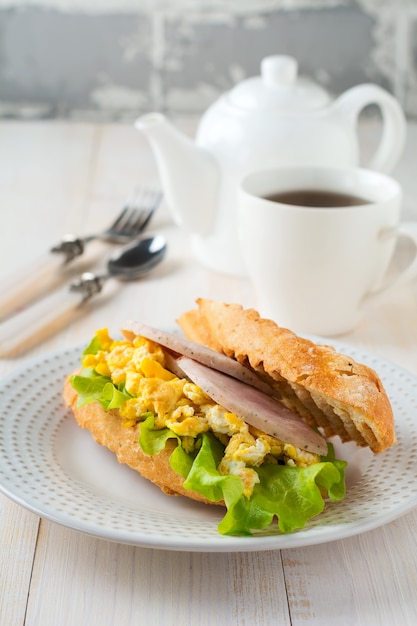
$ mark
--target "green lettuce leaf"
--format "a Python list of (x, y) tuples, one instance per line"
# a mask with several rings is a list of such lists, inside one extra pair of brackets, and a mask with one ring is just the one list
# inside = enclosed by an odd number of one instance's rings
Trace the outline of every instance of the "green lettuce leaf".
[(78, 392), (78, 397), (77, 406), (83, 406), (95, 402), (99, 402), (105, 410), (116, 409), (120, 408), (126, 400), (133, 397), (122, 388), (118, 389), (113, 383), (111, 379), (95, 373), (94, 370), (83, 370), (82, 375), (75, 375), (71, 376), (70, 381), (73, 387)]
[(141, 415), (142, 421), (140, 430), (139, 443), (142, 449), (146, 454), (153, 455), (163, 450), (168, 439), (176, 439), (178, 444), (175, 448), (170, 457), (170, 466), (180, 475), (186, 479), (192, 467), (195, 455), (191, 455), (185, 452), (181, 445), (181, 438), (168, 428), (154, 430), (154, 416), (151, 412)]
[(214, 502), (225, 501), (226, 506), (230, 505), (243, 494), (243, 482), (239, 477), (230, 475), (222, 475), (218, 472), (217, 467), (223, 457), (224, 451), (224, 447), (216, 438), (212, 433), (204, 433), (201, 435), (202, 441), (202, 445), (196, 456), (184, 483), (184, 488), (197, 491), (210, 501)]
[(279, 530), (284, 533), (290, 533), (305, 526), (308, 520), (322, 512), (324, 508), (324, 502), (321, 489), (325, 489), (329, 498), (333, 502), (343, 498), (345, 490), (344, 484), (344, 462), (323, 461), (317, 464), (304, 468), (281, 465), (265, 464), (256, 469), (261, 481), (255, 486), (251, 499), (241, 498), (230, 507), (219, 528), (221, 533), (233, 535), (248, 534), (248, 530), (263, 529), (270, 525), (277, 516)]
[(150, 456), (156, 454), (165, 448), (166, 441), (171, 438), (175, 438), (180, 444), (180, 438), (173, 431), (168, 428), (154, 430), (154, 413), (149, 412), (140, 417), (144, 420), (141, 424), (139, 443), (143, 451)]
[(83, 357), (89, 354), (97, 354), (102, 348), (99, 338), (95, 335), (90, 342), (84, 349), (82, 353)]
[(243, 493), (243, 483), (238, 476), (223, 476), (216, 469), (222, 456), (221, 445), (212, 434), (204, 433), (202, 446), (184, 483), (185, 488), (197, 491), (212, 501), (224, 500), (228, 511), (218, 527), (220, 534), (233, 535), (251, 535), (253, 530), (264, 529), (277, 517), (279, 530), (285, 534), (304, 527), (308, 520), (322, 512), (324, 505), (321, 488), (325, 490), (331, 501), (343, 499), (345, 491), (344, 472), (345, 462), (326, 457), (320, 463), (306, 468), (292, 467), (283, 465), (265, 464), (256, 469), (260, 480), (249, 499)]

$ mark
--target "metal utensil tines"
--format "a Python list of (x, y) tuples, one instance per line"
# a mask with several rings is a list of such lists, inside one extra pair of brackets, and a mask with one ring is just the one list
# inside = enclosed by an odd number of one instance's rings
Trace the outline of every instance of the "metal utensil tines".
[(113, 223), (107, 228), (101, 232), (80, 238), (71, 234), (65, 235), (61, 242), (51, 248), (51, 252), (57, 254), (64, 254), (66, 264), (83, 253), (87, 244), (96, 239), (100, 239), (112, 243), (118, 243), (123, 244), (135, 238), (145, 230), (162, 199), (162, 192), (150, 189), (141, 189), (126, 204)]

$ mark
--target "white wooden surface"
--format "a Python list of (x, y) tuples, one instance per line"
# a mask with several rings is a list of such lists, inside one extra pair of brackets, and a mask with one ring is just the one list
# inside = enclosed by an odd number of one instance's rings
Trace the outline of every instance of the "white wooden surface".
[[(128, 626), (140, 624), (174, 625), (265, 626), (276, 624), (285, 626), (414, 625), (417, 621), (417, 510), (388, 525), (356, 537), (319, 546), (272, 552), (226, 554), (182, 553), (130, 547), (87, 536), (43, 520), (0, 495), (0, 624), (6, 626)], [(1, 122), (0, 133), (0, 278), (22, 265), (28, 264), (69, 230), (81, 235), (107, 225), (136, 184), (159, 184), (151, 154), (145, 140), (130, 126), (53, 122), (20, 123)], [(104, 297), (56, 337), (16, 360), (0, 360), (0, 376), (24, 364), (31, 357), (88, 340), (96, 328), (106, 325), (116, 330), (128, 317), (171, 328), (177, 315), (201, 296), (254, 305), (252, 290), (247, 281), (209, 273), (191, 259), (186, 240), (174, 225), (164, 205), (153, 221), (152, 229), (165, 233), (169, 241), (167, 260), (145, 281), (123, 285), (115, 282)], [(417, 375), (417, 284), (399, 289), (395, 298), (370, 310), (358, 329), (342, 339), (393, 361)], [(405, 189), (405, 217), (417, 220), (417, 176), (417, 127), (410, 126), (405, 154), (395, 173)]]

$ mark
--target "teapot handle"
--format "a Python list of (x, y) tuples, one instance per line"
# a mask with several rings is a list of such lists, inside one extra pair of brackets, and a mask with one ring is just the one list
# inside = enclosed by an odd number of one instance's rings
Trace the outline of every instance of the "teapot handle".
[(378, 105), (382, 115), (382, 136), (378, 146), (368, 166), (371, 169), (386, 173), (393, 169), (400, 157), (404, 147), (406, 134), (406, 123), (405, 116), (401, 107), (395, 98), (379, 86), (372, 84), (363, 84), (349, 89), (336, 100), (335, 105), (338, 110), (348, 117), (355, 130), (360, 112), (368, 105)]

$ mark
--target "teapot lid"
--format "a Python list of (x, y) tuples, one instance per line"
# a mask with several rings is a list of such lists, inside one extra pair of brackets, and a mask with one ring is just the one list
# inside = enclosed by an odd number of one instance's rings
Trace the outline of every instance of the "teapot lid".
[(236, 86), (228, 93), (227, 98), (230, 103), (241, 108), (252, 110), (275, 110), (297, 112), (302, 112), (321, 108), (329, 104), (330, 96), (323, 88), (308, 79), (298, 78), (298, 63), (293, 57), (282, 55), (275, 55), (264, 58), (261, 63), (261, 76), (250, 78), (245, 80)]

